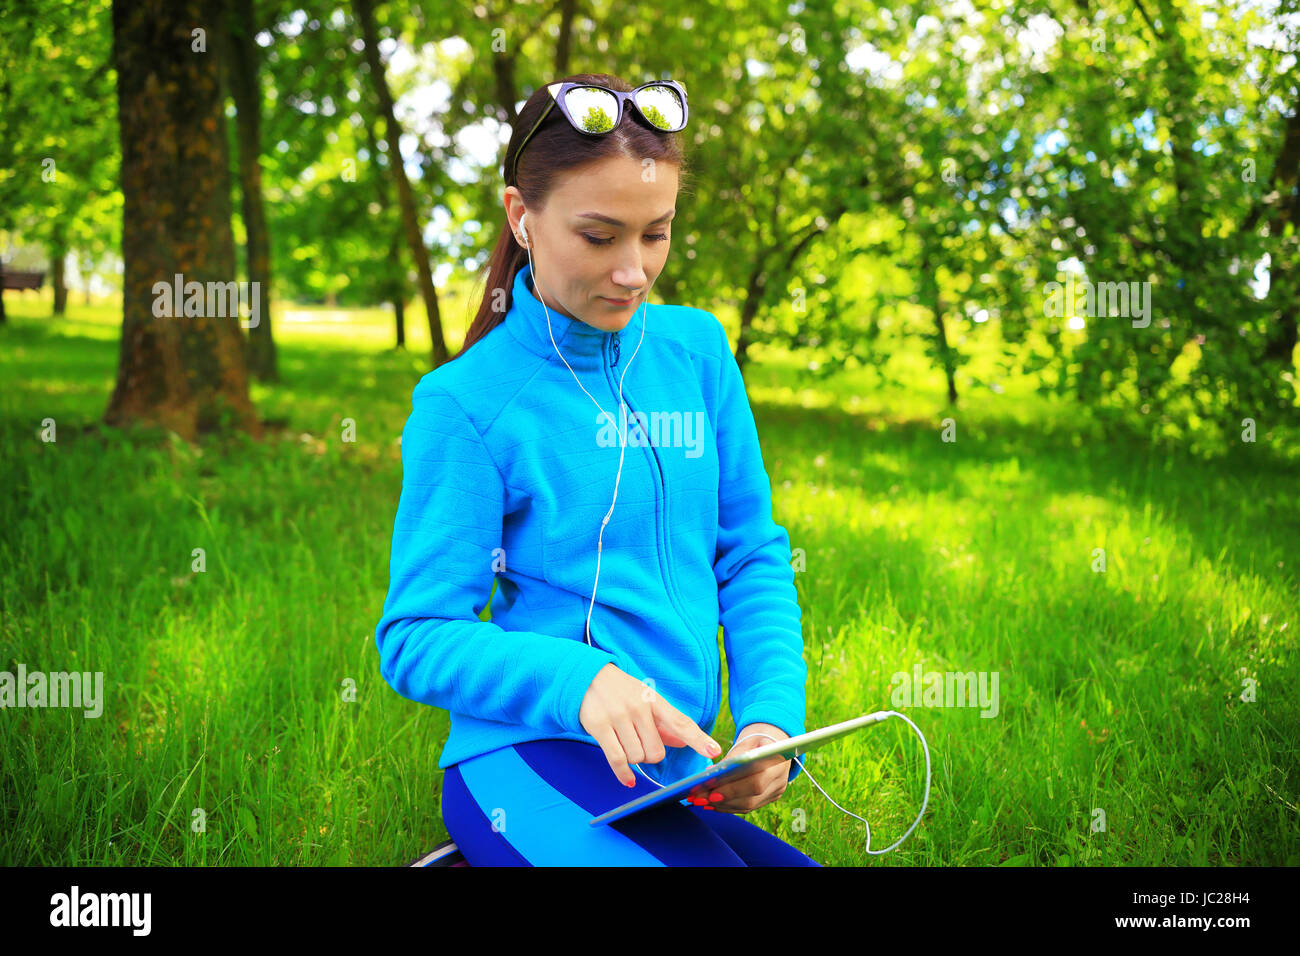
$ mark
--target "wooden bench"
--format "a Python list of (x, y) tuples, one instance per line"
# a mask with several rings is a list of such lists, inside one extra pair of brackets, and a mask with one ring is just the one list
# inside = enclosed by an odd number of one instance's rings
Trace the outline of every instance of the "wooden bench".
[(41, 272), (13, 271), (5, 270), (0, 273), (3, 277), (3, 290), (38, 290), (42, 287), (45, 273)]

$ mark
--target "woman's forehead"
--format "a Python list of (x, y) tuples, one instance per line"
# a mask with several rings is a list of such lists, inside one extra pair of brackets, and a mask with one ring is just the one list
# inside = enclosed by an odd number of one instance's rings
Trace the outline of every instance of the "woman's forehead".
[(588, 167), (557, 185), (553, 198), (568, 216), (590, 211), (625, 222), (644, 224), (655, 220), (674, 209), (678, 183), (676, 164), (656, 163), (651, 176), (643, 175), (643, 165), (630, 157), (611, 157)]

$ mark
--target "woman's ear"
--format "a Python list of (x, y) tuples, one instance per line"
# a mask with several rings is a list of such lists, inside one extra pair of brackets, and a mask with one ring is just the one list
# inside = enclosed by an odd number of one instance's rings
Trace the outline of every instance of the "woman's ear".
[[(504, 200), (507, 217), (507, 225), (518, 238), (519, 232), (519, 225), (526, 213), (521, 194), (516, 187), (506, 187)], [(519, 220), (514, 220), (513, 216), (514, 212), (520, 212)]]

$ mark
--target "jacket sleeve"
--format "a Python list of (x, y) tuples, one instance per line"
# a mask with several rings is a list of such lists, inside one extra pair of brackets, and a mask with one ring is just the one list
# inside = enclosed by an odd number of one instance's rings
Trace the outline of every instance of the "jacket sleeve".
[(475, 427), (450, 394), (418, 387), (401, 438), (403, 477), (392, 537), (389, 588), (375, 635), (383, 678), (402, 697), (468, 716), (530, 726), (547, 733), (563, 732), (586, 733), (579, 720), (582, 701), (595, 674), (614, 657), (581, 641), (530, 631), (509, 631), (478, 618), (492, 589), (494, 560), (500, 553), (506, 485)]
[[(805, 684), (808, 671), (803, 659), (802, 630), (788, 532), (773, 521), (770, 482), (764, 466), (756, 426), (740, 372), (723, 327), (717, 320), (720, 376), (717, 388), (717, 448), (720, 466), (718, 514), (719, 523), (714, 567), (729, 675), (729, 703), (738, 734), (748, 725), (756, 722), (771, 723), (792, 737), (805, 733)], [(799, 762), (791, 761), (790, 781), (800, 773)]]

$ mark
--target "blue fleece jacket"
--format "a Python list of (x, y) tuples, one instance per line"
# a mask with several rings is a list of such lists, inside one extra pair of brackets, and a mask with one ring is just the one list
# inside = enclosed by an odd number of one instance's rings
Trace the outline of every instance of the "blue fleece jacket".
[[(579, 723), (580, 707), (591, 681), (608, 662), (650, 686), (710, 734), (721, 705), (720, 624), (729, 672), (729, 703), (737, 731), (754, 722), (771, 723), (792, 736), (805, 732), (805, 662), (788, 533), (772, 519), (771, 490), (744, 384), (721, 324), (708, 312), (688, 307), (649, 304), (643, 332), (641, 307), (621, 332), (609, 333), (550, 310), (550, 328), (526, 266), (516, 274), (504, 320), (456, 360), (426, 374), (416, 386), (401, 438), (403, 477), (392, 537), (389, 588), (376, 633), (382, 676), (401, 696), (450, 711), (451, 727), (439, 767), (518, 742), (544, 738), (595, 740)], [(640, 768), (664, 784), (707, 767), (709, 760), (688, 747), (666, 747), (666, 760)], [(624, 421), (628, 442), (614, 512), (604, 533), (590, 647), (585, 639), (601, 523), (613, 497)], [(618, 417), (619, 376), (627, 369), (621, 387), (627, 415), (616, 429), (573, 378), (610, 414)], [(496, 578), (490, 622), (479, 620)], [(551, 335), (573, 373), (553, 350)]]

